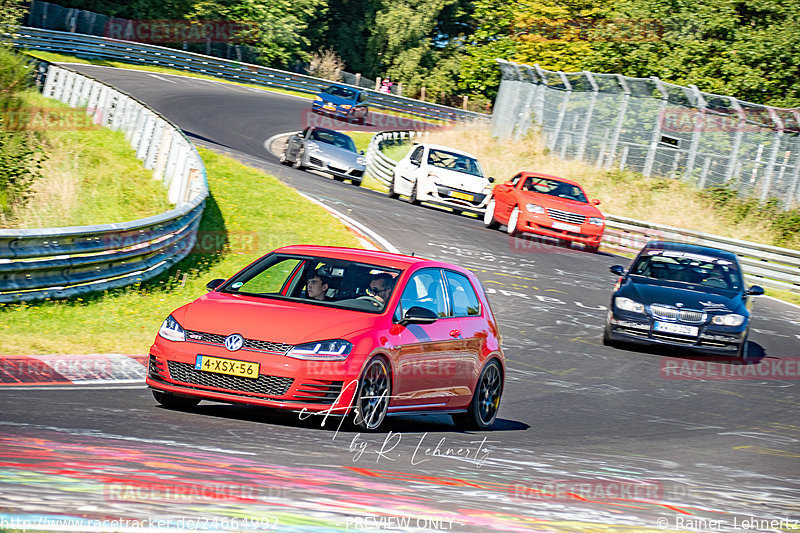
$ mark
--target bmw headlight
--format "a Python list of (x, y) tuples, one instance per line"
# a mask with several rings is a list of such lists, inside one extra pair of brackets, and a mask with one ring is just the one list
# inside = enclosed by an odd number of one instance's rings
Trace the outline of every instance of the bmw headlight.
[(352, 343), (348, 341), (340, 339), (335, 339), (301, 344), (296, 346), (289, 351), (286, 355), (293, 358), (305, 360), (317, 360), (340, 361), (346, 359), (353, 347)]
[(638, 313), (644, 313), (645, 311), (644, 305), (628, 298), (622, 297), (615, 297), (615, 306), (620, 309), (626, 311)]
[(323, 102), (323, 98), (317, 95), (314, 97), (314, 101), (319, 102)]
[(184, 328), (170, 315), (165, 319), (160, 328), (158, 334), (165, 339), (173, 341), (184, 341), (186, 340)]
[(602, 218), (598, 217), (590, 217), (589, 220), (589, 224), (595, 225), (602, 226), (604, 225), (604, 221)]
[(343, 110), (349, 110), (354, 106), (350, 105), (340, 105), (339, 108)]
[(742, 325), (745, 321), (745, 317), (741, 315), (737, 314), (727, 314), (723, 315), (717, 315), (712, 318), (712, 323), (716, 325), (730, 326), (734, 327)]
[(366, 166), (367, 162), (365, 158), (363, 156), (359, 156), (356, 160), (359, 165), (363, 165)]
[(307, 143), (306, 147), (309, 152), (320, 152), (321, 150), (318, 144), (313, 142), (308, 142), (310, 143)]
[(543, 207), (539, 205), (528, 203), (530, 204), (526, 204), (526, 210), (531, 213), (540, 214), (544, 214), (545, 211)]

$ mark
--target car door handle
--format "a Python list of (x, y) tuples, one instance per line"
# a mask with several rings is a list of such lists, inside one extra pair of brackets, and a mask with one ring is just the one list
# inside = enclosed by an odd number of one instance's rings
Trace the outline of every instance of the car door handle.
[(450, 336), (454, 338), (460, 337), (461, 335), (461, 331), (457, 329), (455, 329), (450, 331)]

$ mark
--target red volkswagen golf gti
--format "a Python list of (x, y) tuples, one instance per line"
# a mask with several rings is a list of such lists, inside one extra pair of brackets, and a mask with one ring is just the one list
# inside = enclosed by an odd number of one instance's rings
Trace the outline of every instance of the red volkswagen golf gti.
[(588, 251), (598, 252), (605, 226), (605, 218), (596, 207), (601, 202), (597, 199), (589, 201), (583, 189), (578, 183), (564, 178), (531, 172), (523, 172), (518, 174), (508, 182), (495, 186), (484, 215), (484, 224), (490, 228), (495, 228), (500, 224), (505, 224), (509, 234), (530, 233), (551, 237), (568, 243), (575, 242), (582, 243)]
[(147, 382), (157, 401), (166, 407), (190, 409), (203, 399), (352, 417), (352, 422), (362, 430), (377, 430), (387, 415), (434, 412), (451, 414), (457, 427), (487, 429), (495, 422), (505, 378), (500, 332), (481, 285), (473, 273), (454, 265), (389, 253), (332, 247), (287, 246), (262, 257), (227, 280), (216, 279), (208, 283), (209, 293), (177, 309), (164, 321), (151, 348)]

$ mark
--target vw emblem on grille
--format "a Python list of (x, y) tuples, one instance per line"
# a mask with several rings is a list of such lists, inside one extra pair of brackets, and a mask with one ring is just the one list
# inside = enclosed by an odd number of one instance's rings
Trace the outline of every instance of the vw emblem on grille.
[(224, 344), (227, 350), (232, 351), (236, 351), (242, 348), (244, 343), (244, 338), (239, 334), (233, 334), (225, 338)]

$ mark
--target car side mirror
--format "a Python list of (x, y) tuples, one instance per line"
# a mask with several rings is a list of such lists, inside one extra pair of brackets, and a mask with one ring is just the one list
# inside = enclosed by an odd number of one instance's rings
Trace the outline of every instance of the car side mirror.
[(593, 199), (591, 202), (592, 205), (600, 205), (600, 203), (601, 203), (599, 199)]
[(747, 295), (758, 296), (763, 295), (765, 291), (764, 290), (761, 286), (753, 285), (746, 292)]
[(623, 266), (619, 265), (614, 265), (609, 268), (609, 269), (611, 273), (621, 276), (625, 276), (625, 270)]
[(206, 288), (209, 292), (213, 291), (225, 282), (225, 279), (213, 279), (207, 283)]
[(360, 150), (359, 153), (360, 155), (364, 155), (365, 153), (365, 151), (364, 150)]
[(407, 310), (403, 318), (398, 323), (403, 326), (411, 324), (429, 324), (438, 320), (437, 314), (431, 310), (420, 306), (413, 306)]
[(489, 183), (494, 183), (495, 181), (496, 180), (492, 177), (489, 177), (488, 179)]

